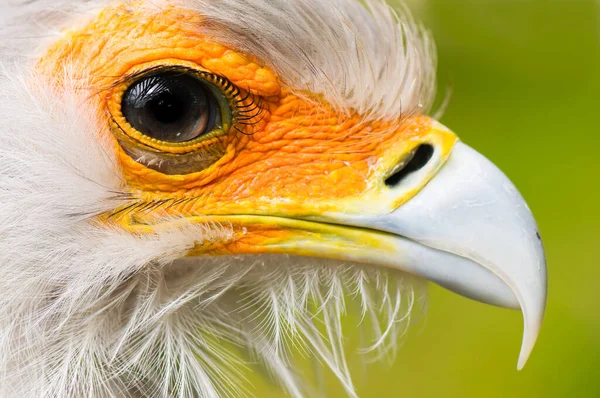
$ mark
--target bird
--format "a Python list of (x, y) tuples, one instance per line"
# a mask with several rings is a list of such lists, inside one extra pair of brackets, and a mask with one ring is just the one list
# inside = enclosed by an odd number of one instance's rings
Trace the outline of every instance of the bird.
[(518, 367), (524, 367), (540, 331), (546, 302), (546, 262), (541, 237), (530, 209), (517, 189), (495, 165), (459, 139), (433, 112), (436, 89), (436, 48), (430, 32), (414, 19), (407, 7), (372, 0), (8, 0), (0, 18), (0, 397), (241, 397), (253, 395), (245, 375), (253, 371), (271, 380), (284, 395), (296, 398), (321, 396), (297, 362), (304, 358), (315, 358), (315, 372), (331, 371), (350, 398), (359, 396), (346, 358), (345, 336), (349, 328), (361, 328), (365, 343), (360, 352), (375, 362), (395, 353), (414, 315), (423, 307), (429, 281), (470, 299), (523, 312), (524, 332)]

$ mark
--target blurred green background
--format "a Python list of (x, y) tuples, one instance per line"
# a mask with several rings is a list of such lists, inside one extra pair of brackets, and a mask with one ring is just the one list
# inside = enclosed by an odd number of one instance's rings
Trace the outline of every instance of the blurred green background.
[(426, 324), (413, 332), (400, 352), (397, 364), (389, 371), (373, 372), (362, 394), (367, 397), (600, 397), (600, 159), (598, 151), (600, 144), (600, 2), (579, 0), (414, 0), (415, 11), (432, 31), (438, 45), (440, 90), (452, 87), (452, 98), (441, 121), (450, 127), (466, 142), (495, 162), (517, 185), (535, 214), (546, 246), (549, 277), (549, 298), (544, 326), (531, 359), (523, 371), (515, 371), (523, 322), (519, 313), (489, 307), (466, 300), (438, 288), (432, 287)]
[[(549, 297), (545, 322), (535, 350), (524, 370), (517, 372), (516, 365), (521, 342), (522, 322), (520, 313), (481, 305), (433, 286), (430, 290), (429, 308), (424, 320), (412, 328), (393, 366), (371, 366), (363, 378), (359, 365), (355, 366), (356, 381), (362, 398), (387, 397), (600, 397), (600, 130), (598, 123), (600, 104), (600, 2), (579, 0), (413, 0), (408, 4), (432, 32), (438, 44), (440, 95), (452, 89), (450, 103), (441, 121), (452, 129), (466, 142), (495, 162), (517, 185), (535, 214), (546, 246), (549, 276)], [(345, 397), (332, 380), (326, 397)], [(263, 392), (259, 397), (280, 397), (277, 393)]]

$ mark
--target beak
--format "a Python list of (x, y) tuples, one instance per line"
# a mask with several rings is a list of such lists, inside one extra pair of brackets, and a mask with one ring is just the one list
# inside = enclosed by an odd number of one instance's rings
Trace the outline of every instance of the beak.
[(529, 208), (515, 187), (502, 172), (487, 159), (463, 143), (457, 141), (446, 163), (432, 180), (414, 197), (391, 213), (383, 215), (347, 216), (336, 214), (336, 222), (379, 231), (384, 231), (405, 239), (396, 239), (397, 250), (403, 254), (402, 261), (388, 262), (388, 266), (416, 274), (464, 296), (486, 303), (508, 308), (521, 309), (524, 319), (524, 332), (518, 370), (524, 366), (535, 344), (541, 325), (545, 308), (547, 285), (545, 255), (538, 229)]
[[(533, 216), (517, 189), (500, 170), (484, 157), (458, 140), (454, 134), (436, 122), (421, 129), (411, 140), (402, 135), (381, 151), (380, 161), (368, 165), (367, 188), (337, 201), (322, 199), (341, 194), (360, 179), (342, 178), (340, 174), (332, 173), (323, 176), (337, 183), (319, 197), (319, 193), (305, 188), (287, 187), (275, 197), (257, 194), (249, 201), (221, 198), (217, 211), (200, 214), (191, 213), (178, 220), (183, 224), (230, 225), (232, 233), (226, 240), (201, 241), (187, 255), (287, 254), (326, 258), (363, 263), (395, 269), (421, 277), (462, 295), (485, 303), (513, 309), (521, 309), (524, 319), (524, 333), (518, 368), (522, 368), (530, 355), (540, 330), (545, 309), (547, 284), (544, 250)], [(130, 230), (145, 233), (175, 226), (174, 217), (162, 217), (159, 213), (150, 211), (122, 217), (130, 222)], [(433, 150), (419, 162), (417, 145), (424, 143)], [(281, 170), (274, 169), (268, 173), (273, 181), (286, 179)], [(323, 187), (322, 179), (312, 185)], [(412, 161), (405, 156), (412, 151)]]

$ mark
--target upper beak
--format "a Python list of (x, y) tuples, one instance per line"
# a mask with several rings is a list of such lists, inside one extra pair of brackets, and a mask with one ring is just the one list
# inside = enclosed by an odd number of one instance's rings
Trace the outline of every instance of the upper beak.
[(501, 171), (487, 159), (463, 143), (457, 141), (448, 160), (438, 173), (417, 195), (389, 214), (350, 216), (336, 214), (337, 220), (342, 223), (380, 231), (385, 231), (418, 243), (422, 246), (417, 252), (406, 242), (397, 241), (405, 258), (389, 266), (414, 273), (462, 295), (487, 303), (510, 308), (521, 309), (524, 317), (524, 335), (518, 366), (519, 370), (524, 366), (533, 348), (540, 329), (545, 308), (547, 287), (545, 255), (541, 239), (533, 217), (526, 203), (515, 187)]

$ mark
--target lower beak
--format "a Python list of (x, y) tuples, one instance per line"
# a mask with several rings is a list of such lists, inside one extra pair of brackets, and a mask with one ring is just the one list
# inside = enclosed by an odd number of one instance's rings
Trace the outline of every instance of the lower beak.
[(535, 221), (526, 203), (515, 187), (502, 172), (487, 159), (463, 143), (457, 142), (446, 163), (435, 177), (413, 198), (389, 214), (357, 216), (335, 215), (336, 222), (394, 234), (396, 250), (403, 255), (386, 265), (418, 275), (469, 298), (498, 306), (522, 310), (524, 318), (524, 334), (518, 369), (524, 366), (535, 344), (541, 325), (545, 308), (547, 283), (544, 249)]

